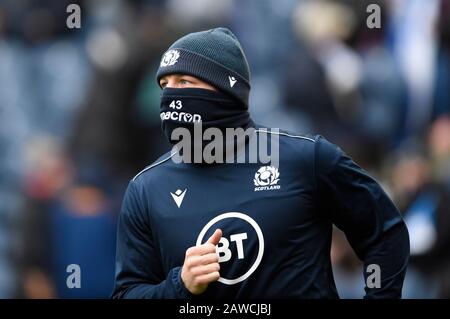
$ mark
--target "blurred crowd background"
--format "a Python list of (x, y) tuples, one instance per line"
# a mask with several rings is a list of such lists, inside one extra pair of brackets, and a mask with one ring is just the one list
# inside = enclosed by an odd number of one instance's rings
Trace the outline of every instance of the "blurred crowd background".
[[(0, 298), (108, 298), (113, 286), (116, 221), (125, 187), (133, 176), (170, 147), (160, 130), (159, 107), (160, 90), (155, 81), (155, 74), (162, 54), (175, 39), (187, 33), (219, 26), (229, 27), (240, 39), (252, 70), (250, 111), (255, 121), (267, 127), (277, 127), (301, 133), (319, 133), (338, 144), (362, 166), (377, 178), (402, 212), (410, 232), (411, 258), (403, 292), (404, 298), (450, 298), (450, 0), (348, 0), (336, 1), (314, 0), (166, 0), (91, 0), (0, 0)], [(360, 298), (364, 295), (362, 268), (341, 232), (336, 229), (331, 252), (338, 291), (343, 298)], [(66, 8), (71, 2), (81, 6), (81, 29), (68, 29)], [(381, 7), (381, 29), (368, 29), (366, 8), (373, 2)], [(81, 289), (68, 289), (66, 266), (77, 263), (81, 268)]]

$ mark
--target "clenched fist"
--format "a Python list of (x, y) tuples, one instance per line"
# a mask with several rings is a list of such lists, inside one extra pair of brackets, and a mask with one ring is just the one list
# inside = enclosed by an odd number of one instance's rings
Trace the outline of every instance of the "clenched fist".
[(187, 249), (185, 258), (181, 273), (182, 280), (186, 288), (193, 294), (197, 295), (203, 293), (207, 288), (210, 283), (218, 280), (220, 276), (219, 272), (220, 268), (216, 251), (216, 246), (219, 242), (223, 232), (218, 228), (205, 244), (198, 246), (191, 247)]

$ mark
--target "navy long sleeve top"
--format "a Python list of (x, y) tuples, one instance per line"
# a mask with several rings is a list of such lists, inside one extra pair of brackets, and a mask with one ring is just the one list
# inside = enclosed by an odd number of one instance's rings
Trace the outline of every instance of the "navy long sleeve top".
[[(407, 230), (400, 213), (378, 183), (338, 147), (320, 136), (302, 136), (281, 132), (279, 136), (279, 167), (261, 163), (198, 165), (171, 161), (172, 153), (166, 154), (141, 172), (130, 182), (124, 198), (118, 226), (115, 288), (112, 298), (338, 298), (333, 276), (330, 255), (333, 224), (343, 231), (356, 254), (364, 263), (363, 273), (366, 279), (370, 274), (366, 267), (374, 264), (379, 266), (381, 281), (377, 287), (365, 287), (365, 298), (400, 298), (409, 255), (409, 239)], [(180, 276), (186, 250), (192, 246), (204, 243), (218, 227), (223, 230), (223, 236), (217, 247), (221, 268), (219, 281), (211, 283), (203, 294), (194, 297), (184, 286)], [(258, 129), (255, 134), (268, 134)]]

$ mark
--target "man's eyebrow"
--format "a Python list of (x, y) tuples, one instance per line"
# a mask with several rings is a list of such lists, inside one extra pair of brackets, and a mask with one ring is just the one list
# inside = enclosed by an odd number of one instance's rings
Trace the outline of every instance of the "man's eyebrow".
[(170, 75), (166, 75), (164, 76), (159, 80), (162, 81), (168, 81), (169, 76), (172, 76)]

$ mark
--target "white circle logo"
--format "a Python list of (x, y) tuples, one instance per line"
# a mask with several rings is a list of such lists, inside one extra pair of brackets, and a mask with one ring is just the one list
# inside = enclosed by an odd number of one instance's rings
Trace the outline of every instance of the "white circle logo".
[(257, 235), (259, 245), (258, 252), (256, 259), (253, 264), (248, 271), (244, 274), (236, 278), (230, 279), (221, 277), (217, 280), (224, 284), (233, 285), (242, 281), (246, 279), (256, 270), (260, 263), (262, 259), (264, 252), (264, 238), (261, 229), (254, 219), (247, 215), (239, 212), (228, 212), (217, 216), (210, 221), (204, 226), (199, 235), (197, 239), (196, 246), (201, 245), (204, 237), (207, 232), (213, 225), (222, 220), (229, 218), (237, 218), (245, 221), (252, 226), (255, 231)]
[(160, 67), (164, 67), (173, 65), (177, 62), (180, 55), (179, 51), (175, 50), (170, 50), (166, 52), (163, 57), (160, 64)]

